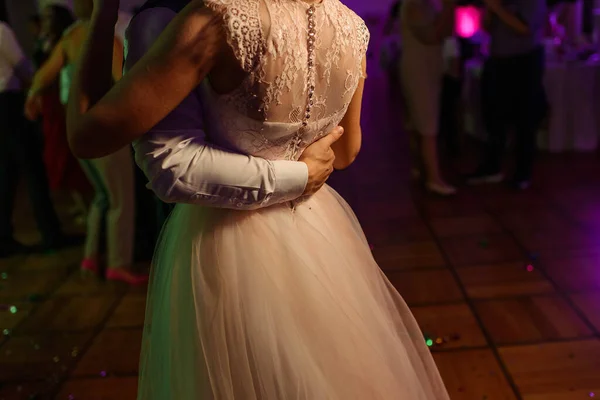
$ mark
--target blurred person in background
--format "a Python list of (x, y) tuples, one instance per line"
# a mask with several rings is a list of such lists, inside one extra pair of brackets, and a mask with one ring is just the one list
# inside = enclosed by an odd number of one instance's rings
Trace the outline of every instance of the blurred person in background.
[(462, 63), (461, 48), (459, 40), (456, 36), (451, 36), (445, 39), (443, 46), (443, 78), (441, 96), (439, 136), (441, 146), (449, 155), (454, 156), (458, 155), (460, 148), (459, 142), (460, 136), (460, 105), (463, 81), (462, 78)]
[[(86, 243), (81, 267), (82, 271), (96, 274), (100, 273), (100, 243), (106, 233), (107, 260), (106, 279), (122, 281), (132, 284), (139, 284), (147, 281), (147, 275), (137, 275), (132, 272), (134, 235), (134, 167), (130, 149), (126, 147), (114, 153), (102, 158), (91, 160), (79, 160), (95, 191), (88, 215)], [(35, 113), (35, 107), (43, 91), (61, 76), (61, 100), (66, 104), (71, 83), (74, 64), (78, 58), (84, 42), (87, 37), (93, 8), (93, 0), (74, 0), (74, 11), (79, 20), (60, 39), (49, 58), (35, 76), (28, 95), (26, 106), (26, 114)], [(112, 73), (114, 80), (119, 80), (122, 74), (123, 56), (123, 46), (118, 38), (114, 38)]]
[[(70, 196), (72, 203), (70, 213), (80, 221), (84, 221), (86, 214), (86, 205), (82, 194), (89, 190), (89, 184), (77, 160), (72, 154), (68, 146), (66, 135), (66, 119), (64, 107), (60, 99), (59, 79), (55, 79), (44, 90), (37, 108), (31, 109), (27, 116), (30, 120), (35, 121), (41, 115), (42, 129), (44, 136), (44, 158), (50, 189), (55, 192), (64, 192)], [(41, 35), (43, 43), (41, 48), (34, 55), (38, 70), (43, 65), (71, 25), (76, 22), (70, 10), (60, 5), (48, 3), (42, 11), (42, 26)]]
[(42, 32), (42, 19), (40, 15), (36, 14), (30, 17), (28, 26), (30, 34), (34, 41), (32, 56), (32, 60), (36, 68), (40, 66), (45, 60), (47, 53), (47, 49), (45, 45), (45, 41)]
[(403, 93), (408, 109), (411, 134), (411, 147), (416, 164), (413, 168), (413, 176), (422, 178), (428, 191), (435, 194), (446, 196), (455, 194), (457, 190), (445, 181), (440, 170), (437, 138), (439, 131), (440, 99), (444, 69), (443, 56), (443, 41), (453, 33), (455, 5), (452, 0), (404, 0), (402, 4), (401, 17), (402, 40), (401, 75)]
[(14, 238), (12, 221), (16, 192), (22, 173), (26, 183), (35, 219), (42, 237), (42, 242), (39, 250), (56, 250), (71, 244), (76, 244), (77, 239), (64, 235), (50, 197), (47, 177), (42, 158), (42, 143), (34, 125), (23, 116), (24, 92), (30, 83), (32, 74), (31, 62), (24, 54), (13, 31), (7, 23), (0, 21), (0, 128), (2, 132), (0, 136), (0, 258), (30, 251), (35, 249), (23, 245)]
[(470, 184), (497, 183), (504, 180), (502, 161), (506, 146), (508, 128), (515, 128), (516, 166), (511, 185), (517, 189), (527, 189), (530, 185), (536, 147), (537, 133), (545, 113), (545, 96), (543, 81), (545, 56), (543, 45), (544, 30), (547, 16), (546, 0), (523, 0), (517, 1), (485, 0), (484, 26), (490, 35), (490, 56), (485, 62), (482, 77), (482, 98), (483, 120), (488, 137), (483, 158), (478, 168), (466, 181)]

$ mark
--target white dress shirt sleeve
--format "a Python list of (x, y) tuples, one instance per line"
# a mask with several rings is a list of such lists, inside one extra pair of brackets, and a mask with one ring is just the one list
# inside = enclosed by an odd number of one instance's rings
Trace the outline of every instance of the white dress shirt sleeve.
[[(192, 93), (170, 114), (134, 144), (136, 161), (149, 179), (149, 186), (162, 201), (174, 203), (191, 203), (223, 208), (246, 209), (256, 209), (297, 199), (303, 194), (308, 180), (308, 169), (305, 163), (294, 161), (271, 161), (256, 157), (235, 153), (207, 143), (200, 99), (196, 93)], [(125, 49), (125, 71), (131, 68), (150, 47), (175, 15), (174, 11), (164, 8), (154, 8), (143, 11), (132, 19), (126, 34)]]

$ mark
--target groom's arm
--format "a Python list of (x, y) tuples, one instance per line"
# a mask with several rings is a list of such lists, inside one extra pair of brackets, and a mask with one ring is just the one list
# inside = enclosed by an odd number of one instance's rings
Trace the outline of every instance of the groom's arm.
[[(202, 105), (196, 93), (192, 92), (176, 109), (134, 144), (136, 161), (149, 179), (149, 186), (164, 202), (190, 203), (237, 209), (254, 209), (293, 200), (303, 195), (308, 179), (308, 168), (304, 162), (288, 161), (270, 161), (260, 158), (230, 152), (206, 143), (202, 113)], [(132, 19), (126, 34), (124, 71), (128, 71), (146, 52), (175, 15), (176, 11), (163, 7), (147, 8)]]

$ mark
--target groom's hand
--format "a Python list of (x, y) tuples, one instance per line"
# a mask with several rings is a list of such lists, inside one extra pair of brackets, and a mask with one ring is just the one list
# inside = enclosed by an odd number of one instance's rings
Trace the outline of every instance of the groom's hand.
[(333, 164), (335, 157), (334, 153), (331, 147), (342, 135), (344, 131), (342, 127), (338, 126), (331, 131), (328, 135), (315, 142), (306, 148), (299, 159), (299, 161), (306, 163), (308, 167), (308, 182), (303, 195), (311, 195), (318, 191), (325, 183), (334, 169)]

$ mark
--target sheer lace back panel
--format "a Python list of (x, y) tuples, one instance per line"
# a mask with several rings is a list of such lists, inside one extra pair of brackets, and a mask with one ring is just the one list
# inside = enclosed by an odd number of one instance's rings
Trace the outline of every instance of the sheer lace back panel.
[(229, 44), (241, 66), (248, 74), (243, 84), (235, 91), (226, 95), (217, 95), (206, 81), (201, 89), (212, 140), (219, 144), (241, 152), (271, 159), (296, 159), (307, 145), (325, 134), (339, 123), (344, 115), (362, 75), (361, 64), (367, 49), (369, 33), (362, 19), (337, 0), (323, 0), (319, 3), (311, 4), (298, 0), (205, 0), (207, 5), (223, 16)]

